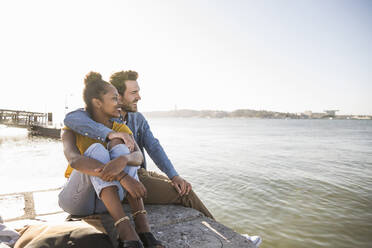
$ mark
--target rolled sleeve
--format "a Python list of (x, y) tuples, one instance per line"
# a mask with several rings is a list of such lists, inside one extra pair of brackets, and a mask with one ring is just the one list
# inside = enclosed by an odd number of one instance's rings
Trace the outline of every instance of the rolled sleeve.
[(148, 154), (160, 170), (163, 172), (171, 179), (175, 176), (179, 175), (175, 169), (173, 165), (166, 154), (159, 141), (154, 137), (146, 120), (144, 118), (142, 127), (143, 143), (145, 148)]
[(103, 142), (105, 141), (107, 136), (112, 130), (104, 125), (100, 123), (95, 122), (84, 109), (78, 109), (76, 110), (71, 112), (67, 114), (64, 120), (64, 124), (71, 129), (76, 132), (84, 136), (86, 136), (93, 139), (102, 141)]

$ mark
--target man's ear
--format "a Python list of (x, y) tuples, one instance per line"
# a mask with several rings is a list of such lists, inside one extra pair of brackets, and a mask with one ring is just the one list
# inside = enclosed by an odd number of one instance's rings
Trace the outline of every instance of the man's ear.
[(98, 98), (93, 98), (92, 100), (92, 104), (94, 107), (98, 109), (101, 108), (102, 104), (101, 100), (97, 99)]

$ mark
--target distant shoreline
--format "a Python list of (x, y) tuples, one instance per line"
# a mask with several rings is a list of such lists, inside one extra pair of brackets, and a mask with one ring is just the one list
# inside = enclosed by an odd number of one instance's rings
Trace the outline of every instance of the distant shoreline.
[(159, 111), (154, 111), (142, 112), (145, 116), (150, 117), (164, 118), (171, 117), (180, 117), (187, 118), (191, 117), (206, 118), (249, 118), (272, 119), (339, 119), (362, 120), (372, 120), (372, 116), (368, 115), (340, 115), (325, 113), (313, 113), (308, 111), (307, 113), (291, 113), (277, 112), (262, 110), (258, 110), (242, 109), (233, 111), (207, 110), (195, 110), (181, 109), (183, 110)]

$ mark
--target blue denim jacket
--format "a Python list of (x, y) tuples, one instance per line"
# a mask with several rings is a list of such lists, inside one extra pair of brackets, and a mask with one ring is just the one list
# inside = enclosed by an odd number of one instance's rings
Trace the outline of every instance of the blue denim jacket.
[[(140, 166), (146, 169), (146, 162), (144, 148), (148, 154), (160, 170), (162, 171), (171, 179), (178, 174), (159, 142), (153, 135), (146, 119), (140, 112), (128, 112), (127, 125), (132, 131), (135, 139), (144, 157), (144, 163)], [(64, 124), (76, 132), (94, 139), (105, 141), (107, 136), (112, 130), (100, 123), (98, 123), (91, 119), (90, 115), (83, 109), (78, 109), (67, 114), (64, 120)], [(123, 119), (113, 119), (118, 122), (123, 123)]]

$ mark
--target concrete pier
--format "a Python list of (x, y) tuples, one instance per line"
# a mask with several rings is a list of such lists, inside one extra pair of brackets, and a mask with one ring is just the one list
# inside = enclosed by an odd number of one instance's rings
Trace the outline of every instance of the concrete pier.
[[(168, 248), (215, 248), (219, 247), (230, 248), (236, 248), (240, 247), (255, 248), (255, 246), (248, 240), (240, 234), (225, 226), (205, 216), (196, 210), (174, 205), (146, 205), (145, 207), (148, 213), (148, 217), (151, 229), (155, 236), (163, 242)], [(110, 235), (110, 236), (115, 248), (117, 234), (113, 227), (113, 219), (107, 214), (103, 214), (101, 218), (103, 225)], [(130, 214), (130, 210), (127, 205), (124, 205), (125, 212)]]
[[(225, 226), (218, 222), (206, 217), (201, 213), (196, 210), (176, 205), (145, 205), (148, 214), (148, 218), (153, 234), (169, 248), (214, 248), (218, 247), (233, 248), (255, 248), (254, 244), (240, 234)], [(61, 188), (4, 194), (0, 194), (0, 211), (7, 227), (14, 229), (20, 229), (26, 225), (31, 225), (60, 224), (64, 223), (68, 214), (60, 209), (57, 202), (57, 194)], [(115, 229), (113, 220), (109, 214), (101, 214), (93, 217), (100, 219), (103, 226), (110, 238), (114, 246), (117, 247), (117, 234)], [(128, 205), (124, 203), (123, 207), (126, 213), (130, 216), (131, 211)]]
[[(217, 248), (221, 247), (228, 248), (255, 248), (254, 244), (240, 234), (225, 226), (220, 223), (206, 217), (196, 210), (174, 205), (146, 205), (145, 207), (148, 213), (148, 218), (153, 234), (168, 248)], [(26, 219), (4, 223), (9, 227), (15, 229), (23, 227), (25, 225), (33, 225), (51, 223), (63, 223), (68, 213), (57, 213), (59, 214), (43, 215), (37, 216), (36, 219)], [(106, 214), (100, 215), (102, 224), (106, 230), (113, 244), (113, 247), (117, 247), (117, 234), (114, 228), (113, 221), (110, 215)], [(130, 213), (129, 207), (124, 203), (124, 208), (126, 213)]]

